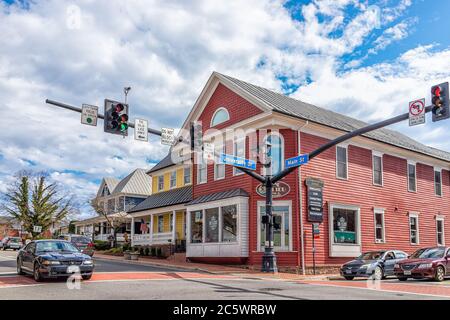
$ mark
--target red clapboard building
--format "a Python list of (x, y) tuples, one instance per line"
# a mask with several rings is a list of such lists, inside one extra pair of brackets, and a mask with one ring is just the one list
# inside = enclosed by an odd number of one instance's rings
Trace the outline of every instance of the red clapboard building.
[[(428, 147), (392, 130), (380, 129), (361, 137), (357, 137), (328, 150), (293, 172), (275, 186), (273, 203), (275, 220), (274, 243), (278, 266), (311, 268), (313, 258), (312, 241), (312, 223), (309, 216), (307, 180), (322, 184), (323, 221), (315, 240), (317, 266), (337, 266), (367, 250), (393, 248), (411, 253), (420, 247), (450, 244), (450, 204), (449, 153)], [(182, 127), (188, 131), (191, 121), (201, 121), (203, 125), (204, 141), (213, 143), (219, 152), (255, 159), (262, 146), (271, 145), (272, 166), (269, 170), (258, 163), (256, 171), (262, 174), (271, 169), (273, 174), (283, 169), (285, 159), (312, 151), (330, 140), (366, 124), (361, 121), (305, 103), (214, 71)], [(261, 217), (264, 213), (264, 190), (256, 180), (230, 166), (202, 163), (193, 165), (193, 200), (187, 204), (186, 230), (187, 236), (186, 256), (191, 260), (220, 263), (241, 263), (260, 266), (266, 239)], [(225, 132), (240, 131), (252, 132), (244, 140), (241, 135), (223, 137)]]

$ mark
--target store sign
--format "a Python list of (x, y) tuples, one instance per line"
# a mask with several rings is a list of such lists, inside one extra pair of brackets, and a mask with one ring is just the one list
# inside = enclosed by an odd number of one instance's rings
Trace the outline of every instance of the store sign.
[[(289, 194), (290, 192), (290, 186), (286, 183), (281, 181), (276, 183), (272, 186), (272, 194), (273, 198), (280, 198), (285, 196)], [(261, 196), (261, 197), (265, 197), (266, 195), (266, 187), (262, 184), (260, 184), (256, 189), (257, 194)]]
[(313, 178), (307, 178), (306, 180), (308, 201), (307, 199), (308, 207), (308, 222), (323, 222), (323, 188), (324, 184), (322, 180)]

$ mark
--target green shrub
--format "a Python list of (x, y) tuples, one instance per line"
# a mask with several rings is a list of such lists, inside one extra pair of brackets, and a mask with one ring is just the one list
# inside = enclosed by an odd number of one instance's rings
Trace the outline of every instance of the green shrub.
[(144, 254), (144, 248), (142, 247), (140, 247), (139, 252), (139, 253), (142, 257)]
[(110, 249), (110, 243), (107, 241), (105, 241), (95, 240), (94, 243), (95, 250), (101, 250), (99, 251), (108, 250)]
[(162, 255), (162, 250), (159, 246), (156, 250), (156, 253), (157, 257), (161, 257)]
[(146, 247), (144, 250), (144, 252), (145, 256), (149, 256), (150, 251), (149, 247)]
[(156, 256), (156, 250), (153, 246), (151, 249), (151, 256), (154, 256), (152, 257)]
[(127, 243), (125, 243), (122, 247), (123, 251), (129, 251), (131, 248), (131, 244)]

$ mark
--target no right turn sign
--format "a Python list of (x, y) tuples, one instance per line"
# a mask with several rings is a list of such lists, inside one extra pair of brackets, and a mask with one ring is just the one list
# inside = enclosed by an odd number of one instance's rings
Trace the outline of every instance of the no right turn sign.
[(426, 123), (425, 122), (425, 98), (417, 100), (416, 100), (409, 103), (409, 126), (413, 126)]

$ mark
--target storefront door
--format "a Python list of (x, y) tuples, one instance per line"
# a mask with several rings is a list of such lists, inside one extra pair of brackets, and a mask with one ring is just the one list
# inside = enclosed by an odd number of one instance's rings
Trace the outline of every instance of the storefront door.
[[(274, 224), (273, 228), (274, 232), (273, 239), (274, 251), (289, 251), (290, 227), (290, 211), (288, 206), (274, 206), (273, 209)], [(261, 250), (264, 250), (266, 239), (266, 225), (261, 223), (260, 228), (260, 242)], [(260, 215), (265, 215), (265, 206), (260, 206)]]

